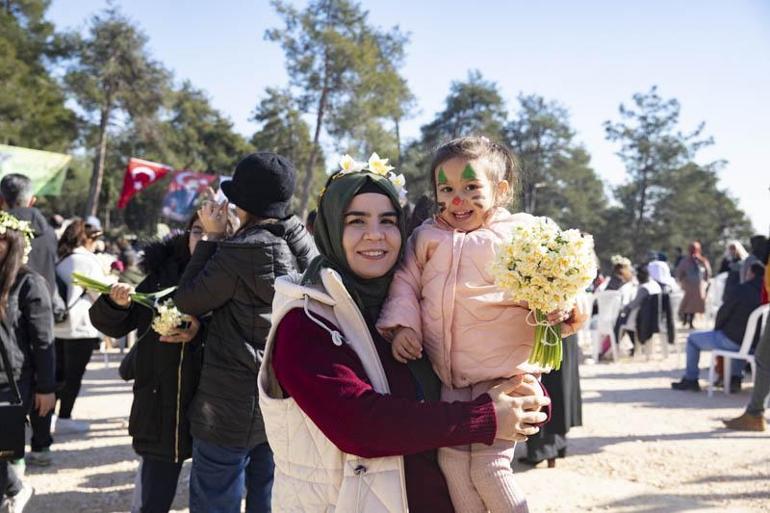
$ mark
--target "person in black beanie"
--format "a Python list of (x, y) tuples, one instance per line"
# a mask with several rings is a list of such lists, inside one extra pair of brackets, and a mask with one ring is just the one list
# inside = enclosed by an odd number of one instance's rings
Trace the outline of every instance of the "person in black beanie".
[[(221, 185), (228, 200), (221, 204), (207, 203), (198, 211), (205, 233), (183, 274), (174, 299), (180, 311), (197, 316), (213, 311), (205, 339), (202, 372), (199, 387), (190, 406), (189, 418), (193, 440), (193, 461), (190, 483), (190, 513), (239, 511), (243, 488), (247, 489), (246, 508), (247, 513), (269, 512), (274, 466), (258, 404), (256, 380), (269, 330), (274, 278), (296, 271), (303, 272), (317, 253), (313, 241), (298, 218), (290, 214), (290, 203), (296, 180), (294, 165), (282, 156), (266, 151), (245, 156), (237, 165), (232, 180)], [(229, 203), (233, 203), (241, 226), (232, 237), (225, 237), (225, 222)]]

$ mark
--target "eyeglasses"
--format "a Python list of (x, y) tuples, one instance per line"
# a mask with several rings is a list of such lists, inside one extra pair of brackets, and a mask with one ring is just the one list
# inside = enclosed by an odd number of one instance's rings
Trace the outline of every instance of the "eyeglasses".
[(200, 228), (193, 228), (187, 231), (188, 234), (195, 237), (200, 237), (206, 232), (202, 229)]

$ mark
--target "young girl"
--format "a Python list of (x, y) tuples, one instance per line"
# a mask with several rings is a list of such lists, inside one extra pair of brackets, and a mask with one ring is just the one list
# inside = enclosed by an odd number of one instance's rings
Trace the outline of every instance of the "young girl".
[[(483, 394), (499, 379), (541, 370), (526, 363), (534, 341), (534, 329), (526, 320), (529, 312), (526, 305), (509, 299), (495, 284), (489, 270), (499, 244), (510, 240), (515, 225), (531, 223), (534, 218), (527, 214), (510, 214), (503, 206), (510, 201), (516, 178), (514, 158), (506, 148), (483, 137), (464, 137), (448, 143), (438, 148), (430, 169), (440, 213), (417, 228), (408, 241), (404, 260), (393, 281), (377, 327), (392, 339), (393, 356), (403, 362), (420, 357), (424, 348), (442, 382), (442, 400), (469, 400)], [(476, 443), (470, 447), (444, 448), (439, 451), (439, 462), (447, 480), (455, 510), (465, 512), (528, 512), (525, 498), (514, 482), (511, 466), (515, 443), (496, 439), (491, 447)], [(516, 395), (542, 395), (543, 391), (535, 380), (529, 378), (516, 391)], [(548, 320), (553, 323), (567, 320), (567, 312), (551, 312)], [(562, 331), (566, 337), (571, 328)]]

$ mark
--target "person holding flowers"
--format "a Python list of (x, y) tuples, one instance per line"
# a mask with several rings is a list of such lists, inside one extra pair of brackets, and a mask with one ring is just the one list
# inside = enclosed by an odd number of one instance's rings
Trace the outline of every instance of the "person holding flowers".
[[(140, 474), (142, 513), (165, 513), (169, 511), (177, 489), (178, 478), (183, 462), (192, 456), (192, 442), (188, 417), (189, 405), (197, 386), (200, 373), (200, 357), (203, 334), (199, 320), (191, 315), (182, 317), (176, 309), (167, 323), (165, 317), (141, 300), (132, 300), (132, 294), (165, 291), (177, 285), (197, 245), (205, 233), (197, 212), (187, 224), (185, 233), (149, 245), (145, 249), (141, 265), (146, 277), (135, 287), (126, 283), (116, 283), (109, 288), (109, 292), (101, 294), (89, 311), (92, 324), (106, 335), (119, 338), (136, 329), (139, 337), (121, 366), (121, 373), (124, 379), (133, 379), (133, 399), (129, 420), (129, 432), (134, 450), (142, 459)], [(164, 304), (158, 310), (169, 310)]]
[(303, 276), (288, 276), (277, 279), (271, 330), (258, 380), (260, 402), (270, 443), (275, 452), (276, 470), (272, 511), (315, 513), (334, 511), (444, 513), (465, 511), (453, 508), (446, 482), (436, 460), (436, 448), (471, 443), (491, 444), (495, 438), (522, 440), (538, 431), (534, 424), (545, 421), (546, 413), (536, 411), (550, 402), (542, 396), (510, 397), (523, 380), (519, 376), (491, 388), (474, 400), (451, 403), (428, 399), (431, 377), (397, 361), (375, 324), (404, 249), (405, 221), (400, 199), (405, 191), (403, 177), (393, 172), (386, 160), (373, 154), (367, 163), (344, 157), (339, 170), (330, 176), (320, 197), (314, 235), (320, 254)]
[[(463, 137), (446, 143), (436, 151), (429, 169), (439, 212), (416, 229), (407, 243), (403, 262), (395, 275), (377, 324), (381, 332), (392, 341), (393, 357), (404, 363), (421, 358), (424, 349), (442, 382), (441, 399), (447, 401), (472, 400), (484, 394), (501, 379), (541, 372), (547, 366), (529, 363), (537, 333), (554, 332), (551, 324), (563, 323), (561, 336), (571, 334), (579, 322), (570, 304), (535, 318), (527, 303), (507, 293), (492, 271), (501, 246), (512, 240), (517, 229), (527, 230), (536, 225), (536, 219), (528, 214), (512, 214), (503, 207), (510, 202), (518, 177), (514, 158), (508, 149), (484, 137)], [(466, 513), (487, 512), (528, 512), (526, 499), (514, 481), (511, 467), (515, 442), (496, 439), (491, 447), (479, 444), (442, 448), (438, 456), (456, 510)], [(514, 395), (543, 395), (543, 390), (535, 379), (527, 379)]]
[(183, 275), (174, 298), (175, 303), (182, 312), (192, 315), (212, 314), (205, 338), (202, 373), (199, 386), (191, 404), (189, 417), (193, 439), (193, 460), (190, 484), (190, 513), (239, 512), (244, 487), (247, 491), (246, 512), (270, 512), (270, 492), (273, 480), (273, 456), (265, 434), (256, 391), (256, 380), (268, 331), (275, 279), (292, 271), (303, 271), (316, 253), (312, 240), (299, 220), (288, 212), (295, 184), (295, 168), (285, 157), (269, 152), (258, 152), (245, 157), (237, 164), (232, 180), (222, 184), (222, 191), (234, 208), (241, 224), (235, 234), (227, 236), (225, 228), (228, 203), (206, 203), (198, 212), (205, 233)]

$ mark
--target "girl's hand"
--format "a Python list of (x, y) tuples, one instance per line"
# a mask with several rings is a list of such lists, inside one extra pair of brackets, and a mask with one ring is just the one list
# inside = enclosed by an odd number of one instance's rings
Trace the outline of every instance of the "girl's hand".
[(406, 327), (401, 327), (396, 334), (392, 342), (392, 353), (395, 359), (402, 363), (406, 363), (410, 360), (418, 360), (422, 355), (422, 342), (418, 333), (413, 329)]
[(222, 236), (226, 233), (227, 225), (228, 201), (218, 204), (213, 201), (205, 201), (198, 211), (198, 215), (201, 223), (207, 235)]
[(561, 323), (567, 320), (570, 315), (570, 311), (566, 310), (554, 310), (547, 315), (547, 320), (550, 325), (556, 325)]
[(551, 403), (549, 397), (532, 395), (523, 397), (514, 397), (508, 394), (519, 387), (523, 380), (523, 376), (517, 376), (494, 386), (487, 392), (493, 400), (497, 423), (496, 438), (514, 441), (523, 441), (538, 432), (540, 428), (532, 425), (542, 423), (547, 420), (547, 414), (538, 410)]
[(188, 327), (184, 329), (176, 329), (171, 334), (159, 337), (159, 341), (167, 343), (183, 343), (190, 342), (197, 334), (200, 328), (200, 323), (196, 317), (190, 316), (190, 323)]
[(134, 293), (134, 287), (131, 285), (123, 283), (117, 283), (111, 286), (109, 296), (110, 300), (117, 305), (124, 308), (128, 307), (130, 305), (131, 301), (130, 295)]

